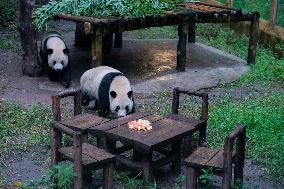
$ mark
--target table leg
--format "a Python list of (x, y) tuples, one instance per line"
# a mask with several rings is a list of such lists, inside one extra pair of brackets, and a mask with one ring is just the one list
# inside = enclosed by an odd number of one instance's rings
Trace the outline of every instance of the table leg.
[(189, 28), (188, 33), (189, 31), (188, 36), (188, 42), (191, 43), (195, 43), (196, 41), (196, 24), (194, 20), (189, 20)]
[(141, 161), (142, 157), (141, 159), (141, 155), (137, 150), (133, 149), (133, 160), (137, 161)]
[(179, 24), (178, 29), (178, 34), (179, 38), (177, 48), (177, 65), (176, 70), (184, 72), (185, 71), (186, 57), (187, 42), (188, 30), (188, 20), (187, 18), (183, 18), (185, 19)]
[(122, 48), (122, 32), (117, 32), (115, 33), (114, 48)]
[(152, 182), (154, 177), (153, 175), (152, 158), (152, 151), (147, 154), (143, 154), (142, 157), (143, 174), (144, 181), (148, 183)]
[(107, 151), (111, 153), (115, 153), (116, 145), (116, 141), (112, 141), (106, 138), (106, 147)]
[(175, 154), (176, 154), (176, 158), (175, 159), (172, 163), (172, 170), (177, 173), (179, 174), (181, 170), (181, 141), (176, 141), (178, 142), (174, 142), (172, 145), (172, 153)]

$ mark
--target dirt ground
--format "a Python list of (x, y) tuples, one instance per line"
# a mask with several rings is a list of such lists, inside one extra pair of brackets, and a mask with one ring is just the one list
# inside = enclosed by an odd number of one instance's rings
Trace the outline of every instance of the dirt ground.
[[(124, 38), (123, 49), (113, 49), (111, 54), (105, 60), (107, 64), (120, 70), (126, 74), (137, 91), (137, 106), (153, 102), (161, 91), (152, 91), (143, 93), (144, 86), (153, 82), (152, 88), (161, 87), (167, 85), (168, 89), (179, 84), (183, 86), (189, 81), (183, 79), (192, 74), (198, 74), (206, 77), (200, 77), (202, 81), (208, 81), (206, 85), (203, 84), (194, 88), (196, 90), (204, 88), (213, 88), (207, 90), (211, 96), (221, 96), (229, 93), (232, 95), (245, 95), (255, 89), (230, 89), (230, 91), (224, 91), (224, 89), (216, 87), (221, 83), (229, 82), (237, 79), (240, 75), (248, 70), (248, 67), (244, 65), (244, 61), (214, 49), (210, 51), (204, 45), (192, 45), (189, 49), (189, 60), (187, 63), (185, 75), (180, 75), (175, 72), (176, 52), (176, 40), (140, 40)], [(51, 103), (49, 96), (65, 89), (58, 83), (53, 83), (49, 81), (45, 75), (39, 78), (33, 78), (21, 75), (21, 53), (8, 50), (0, 50), (0, 98), (9, 101), (16, 101), (25, 106), (38, 102), (48, 105)], [(44, 172), (48, 164), (48, 158), (39, 148), (31, 153), (13, 157), (7, 161), (6, 167), (0, 168), (0, 180), (5, 183), (13, 183), (16, 181), (21, 181), (25, 183), (32, 179), (38, 179)], [(75, 88), (79, 86), (79, 79), (81, 74), (89, 68), (90, 56), (88, 47), (78, 48), (73, 47), (74, 35), (74, 25), (67, 24), (61, 31), (66, 39), (72, 55), (72, 87)], [(265, 168), (255, 164), (248, 158), (245, 165), (245, 185), (249, 188), (274, 189), (284, 188), (284, 186), (275, 182), (267, 176)], [(175, 179), (178, 177), (165, 168), (160, 171), (164, 174), (156, 173), (157, 177), (158, 188), (175, 188)], [(160, 83), (166, 76), (180, 80), (177, 82)], [(230, 73), (226, 80), (219, 79), (226, 73)], [(220, 185), (220, 179), (215, 178), (214, 181), (216, 185)], [(29, 158), (34, 155), (39, 158), (36, 161)], [(236, 75), (232, 74), (238, 70), (242, 70)], [(208, 83), (215, 79), (216, 81), (208, 84)], [(260, 88), (258, 92), (262, 92)], [(207, 74), (212, 72), (213, 74)]]

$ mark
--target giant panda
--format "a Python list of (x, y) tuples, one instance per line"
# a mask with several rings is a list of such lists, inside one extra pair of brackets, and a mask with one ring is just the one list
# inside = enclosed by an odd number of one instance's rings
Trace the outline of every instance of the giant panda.
[(70, 86), (71, 82), (71, 77), (69, 59), (69, 50), (66, 45), (62, 37), (58, 32), (53, 31), (45, 34), (42, 39), (41, 44), (40, 53), (41, 61), (43, 62), (45, 69), (47, 72), (48, 76), (51, 81), (62, 81), (64, 86), (68, 88)]
[(135, 111), (134, 105), (133, 94), (129, 80), (120, 71), (110, 67), (106, 66), (100, 66), (95, 68), (88, 70), (84, 72), (80, 79), (80, 89), (82, 93), (82, 105), (87, 106), (91, 100), (95, 100), (99, 116), (106, 117), (122, 117), (132, 113)]

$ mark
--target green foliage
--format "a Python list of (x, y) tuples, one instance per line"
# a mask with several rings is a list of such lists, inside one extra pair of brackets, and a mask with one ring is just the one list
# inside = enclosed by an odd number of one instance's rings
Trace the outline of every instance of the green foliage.
[(51, 117), (50, 109), (38, 104), (33, 105), (27, 108), (22, 108), (19, 104), (13, 103), (5, 103), (0, 101), (0, 149), (0, 164), (13, 152), (24, 152), (28, 151), (33, 147), (38, 146), (42, 146), (47, 148), (50, 144), (49, 133), (49, 125)]
[[(244, 84), (244, 83), (252, 85), (258, 84), (267, 85), (272, 84), (276, 82), (284, 84), (284, 58), (278, 58), (268, 49), (258, 44), (256, 59), (256, 64), (252, 65), (250, 71), (243, 75), (240, 79), (236, 84)], [(197, 33), (200, 37), (201, 41), (220, 49), (226, 51), (231, 54), (238, 56), (246, 60), (247, 54), (248, 41), (248, 37), (244, 35), (237, 35), (234, 31), (227, 28), (223, 28), (218, 25), (206, 24), (198, 25)], [(284, 48), (278, 45), (278, 48), (280, 51)]]
[(59, 13), (86, 16), (112, 16), (116, 17), (121, 16), (128, 16), (143, 17), (144, 15), (155, 14), (159, 14), (165, 10), (170, 10), (175, 7), (175, 3), (170, 0), (137, 0), (135, 1), (131, 0), (63, 0), (59, 1), (52, 1), (47, 4), (37, 9), (34, 15), (34, 22), (38, 29), (41, 29), (45, 26), (47, 26), (47, 22), (52, 18)]
[[(235, 8), (239, 8), (248, 11), (258, 11), (260, 14), (261, 18), (268, 20), (269, 19), (270, 7), (270, 1), (264, 0), (249, 0), (251, 1), (243, 0), (239, 0), (237, 1), (233, 1), (233, 7)], [(278, 19), (278, 23), (280, 26), (284, 26), (284, 1), (280, 0), (279, 3)], [(227, 1), (225, 0), (218, 0), (219, 2), (224, 3)]]
[(48, 188), (68, 189), (72, 187), (73, 181), (76, 176), (76, 175), (73, 171), (73, 165), (71, 164), (60, 164), (53, 167), (51, 168), (53, 169), (48, 170), (46, 175), (41, 178), (41, 179), (37, 181), (33, 181), (27, 185), (21, 187), (21, 189), (29, 189)]
[(139, 30), (135, 30), (127, 33), (127, 37), (133, 38), (144, 39), (173, 39), (177, 38), (177, 29), (174, 27), (176, 26), (166, 26), (162, 27), (157, 27), (147, 28)]
[(213, 182), (213, 178), (211, 174), (212, 172), (211, 170), (201, 169), (202, 173), (199, 177), (201, 183), (208, 187), (212, 186)]
[(10, 50), (17, 51), (21, 49), (21, 45), (19, 37), (19, 34), (18, 33), (10, 32), (12, 33), (3, 34), (1, 35), (0, 46), (0, 50)]
[(180, 176), (176, 178), (175, 187), (177, 189), (181, 189), (182, 187), (183, 182), (187, 179), (186, 178), (184, 175), (180, 175)]
[(283, 104), (284, 92), (282, 91), (269, 96), (265, 96), (256, 98), (250, 97), (239, 102), (231, 98), (222, 98), (217, 104), (210, 107), (208, 130), (208, 144), (212, 146), (222, 148), (226, 136), (235, 128), (238, 123), (242, 123), (247, 126), (247, 155), (266, 167), (271, 175), (280, 180), (284, 180), (284, 168), (283, 164), (284, 160), (284, 137), (284, 122), (283, 118), (284, 112), (284, 102)]
[(142, 172), (140, 172), (134, 177), (129, 177), (130, 172), (119, 171), (115, 171), (113, 175), (113, 177), (114, 181), (118, 183), (120, 187), (117, 188), (130, 189), (156, 189), (157, 187), (156, 181), (155, 181), (152, 183), (148, 184), (144, 182), (141, 178)]
[(5, 27), (10, 25), (12, 23), (16, 21), (16, 17), (15, 12), (18, 2), (18, 0), (14, 0), (4, 1), (6, 0), (0, 2), (0, 27), (3, 26), (1, 27), (5, 26)]

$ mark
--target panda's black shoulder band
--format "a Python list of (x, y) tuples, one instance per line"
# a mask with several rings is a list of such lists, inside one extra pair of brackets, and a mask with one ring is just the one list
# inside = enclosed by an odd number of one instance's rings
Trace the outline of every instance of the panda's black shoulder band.
[(100, 112), (103, 114), (108, 114), (110, 109), (109, 110), (110, 105), (109, 100), (109, 94), (110, 86), (114, 78), (118, 76), (123, 76), (125, 75), (119, 72), (111, 72), (107, 74), (103, 77), (103, 78), (100, 84), (98, 92), (100, 108), (99, 106), (99, 109), (104, 112)]

